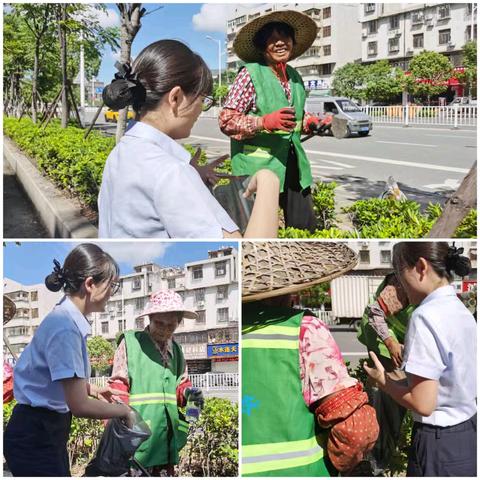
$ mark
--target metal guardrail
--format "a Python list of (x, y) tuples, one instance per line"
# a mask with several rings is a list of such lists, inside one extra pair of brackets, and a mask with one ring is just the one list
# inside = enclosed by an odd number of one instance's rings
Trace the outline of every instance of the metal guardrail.
[[(189, 377), (194, 387), (198, 387), (207, 392), (209, 391), (222, 390), (230, 390), (234, 391), (238, 389), (239, 385), (239, 373), (207, 373), (205, 374), (190, 374)], [(107, 385), (108, 379), (111, 377), (103, 376), (101, 377), (93, 377), (89, 378), (89, 383), (99, 387), (103, 387)]]
[(364, 106), (360, 108), (368, 115), (369, 115), (374, 123), (386, 123), (402, 125), (406, 126), (411, 125), (434, 125), (451, 126), (455, 128), (464, 127), (475, 127), (477, 124), (477, 106), (462, 105), (446, 106), (422, 106), (411, 105), (407, 106)]

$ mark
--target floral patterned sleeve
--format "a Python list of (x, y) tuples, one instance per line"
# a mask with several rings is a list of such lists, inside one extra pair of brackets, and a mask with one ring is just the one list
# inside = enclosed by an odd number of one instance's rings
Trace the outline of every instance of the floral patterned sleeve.
[(330, 394), (357, 384), (357, 380), (349, 376), (346, 366), (339, 348), (328, 328), (321, 320), (312, 316), (303, 316), (300, 332), (300, 346), (299, 350), (300, 360), (300, 371), (303, 395), (307, 407)]
[(109, 386), (114, 389), (123, 391), (125, 395), (120, 395), (120, 397), (123, 402), (128, 404), (130, 386), (129, 381), (128, 366), (127, 359), (126, 344), (123, 338), (116, 350), (114, 356), (112, 372), (109, 382)]

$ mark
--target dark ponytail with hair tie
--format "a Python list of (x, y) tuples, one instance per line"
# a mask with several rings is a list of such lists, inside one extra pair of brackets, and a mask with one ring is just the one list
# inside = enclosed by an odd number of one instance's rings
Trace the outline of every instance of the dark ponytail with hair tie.
[(106, 86), (103, 91), (102, 96), (104, 103), (113, 110), (120, 110), (132, 104), (134, 111), (139, 111), (146, 98), (146, 89), (138, 79), (137, 74), (132, 72), (132, 68), (129, 63), (123, 64), (117, 61), (115, 65), (118, 71), (115, 75), (112, 83)]
[(453, 245), (449, 246), (446, 261), (446, 269), (449, 271), (453, 271), (457, 276), (463, 277), (469, 274), (471, 269), (471, 263), (468, 257), (462, 255), (465, 249), (462, 247), (457, 248), (453, 242)]
[(66, 278), (64, 270), (56, 259), (53, 260), (54, 268), (52, 273), (48, 275), (45, 279), (45, 284), (48, 290), (55, 292), (60, 291), (62, 287), (66, 284)]

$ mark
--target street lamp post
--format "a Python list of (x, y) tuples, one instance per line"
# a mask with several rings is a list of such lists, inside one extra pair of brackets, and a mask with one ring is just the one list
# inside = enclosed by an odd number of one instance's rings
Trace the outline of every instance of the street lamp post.
[(215, 39), (210, 36), (206, 36), (206, 38), (216, 43), (217, 43), (218, 47), (218, 82), (219, 88), (221, 85), (221, 40)]

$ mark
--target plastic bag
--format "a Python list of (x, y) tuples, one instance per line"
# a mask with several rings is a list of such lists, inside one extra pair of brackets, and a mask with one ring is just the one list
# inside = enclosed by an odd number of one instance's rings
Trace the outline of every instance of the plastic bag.
[(131, 429), (127, 427), (123, 420), (116, 418), (109, 420), (103, 434), (95, 456), (89, 463), (85, 472), (85, 476), (119, 476), (129, 472), (130, 462), (139, 446), (151, 436), (151, 430), (138, 412), (132, 408), (135, 414), (134, 424)]

